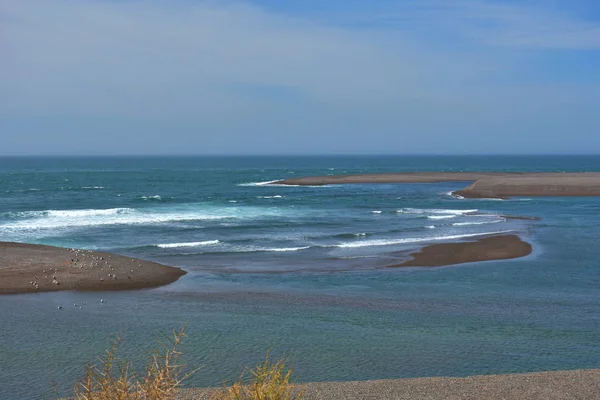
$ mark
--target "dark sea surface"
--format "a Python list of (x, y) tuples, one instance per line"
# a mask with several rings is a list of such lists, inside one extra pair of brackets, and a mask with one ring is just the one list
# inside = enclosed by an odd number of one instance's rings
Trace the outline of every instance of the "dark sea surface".
[[(0, 241), (15, 241), (108, 251), (184, 268), (189, 273), (172, 285), (150, 290), (103, 293), (43, 293), (0, 297), (0, 399), (54, 398), (51, 382), (55, 381), (64, 395), (83, 371), (83, 365), (101, 355), (116, 335), (122, 334), (124, 356), (131, 356), (140, 368), (161, 334), (188, 323), (184, 349), (187, 363), (203, 367), (186, 385), (213, 386), (237, 377), (244, 368), (260, 362), (268, 349), (274, 358), (286, 353), (299, 381), (355, 380), (431, 376), (452, 376), (600, 367), (600, 198), (518, 198), (507, 200), (469, 200), (452, 197), (449, 192), (467, 186), (463, 183), (419, 184), (336, 185), (320, 187), (284, 187), (263, 184), (278, 179), (313, 175), (413, 171), (600, 171), (600, 156), (364, 157), (232, 157), (0, 158)], [(408, 258), (408, 254), (426, 244), (472, 239), (499, 232), (516, 233), (534, 245), (534, 254), (517, 260), (486, 262), (439, 268), (383, 269)], [(539, 221), (503, 219), (502, 214), (540, 217)]]

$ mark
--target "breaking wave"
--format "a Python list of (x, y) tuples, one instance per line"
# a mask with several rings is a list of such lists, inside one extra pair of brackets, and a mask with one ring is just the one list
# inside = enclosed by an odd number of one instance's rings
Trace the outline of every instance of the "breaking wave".
[(504, 231), (484, 232), (458, 235), (436, 236), (417, 238), (387, 239), (382, 239), (362, 241), (350, 243), (344, 243), (336, 245), (335, 247), (344, 248), (355, 248), (377, 246), (395, 245), (400, 244), (415, 243), (433, 241), (439, 241), (459, 239), (472, 237), (492, 235), (513, 232), (510, 230), (506, 230)]
[(150, 209), (118, 208), (104, 209), (64, 210), (53, 210), (14, 212), (5, 213), (0, 215), (9, 219), (5, 222), (0, 224), (0, 231), (26, 231), (44, 229), (71, 228), (110, 225), (126, 225), (155, 224), (173, 222), (217, 220), (226, 219), (246, 219), (265, 218), (281, 216), (284, 211), (276, 208), (252, 207), (219, 207), (207, 205), (195, 204), (169, 208), (161, 208), (157, 207)]
[(138, 199), (143, 200), (149, 201), (153, 200), (157, 200), (158, 201), (162, 200), (162, 197), (159, 195), (154, 195), (150, 196), (142, 196), (138, 197)]
[(428, 209), (408, 208), (404, 208), (396, 211), (399, 213), (406, 214), (440, 214), (464, 215), (476, 212), (479, 210), (475, 209), (464, 210), (454, 209)]
[(208, 240), (210, 241), (193, 242), (177, 243), (157, 244), (156, 247), (163, 248), (169, 248), (190, 247), (194, 247), (210, 245), (215, 245), (221, 242), (218, 240)]
[(457, 215), (435, 215), (431, 216), (427, 216), (427, 219), (435, 220), (439, 220), (450, 219), (457, 217)]
[(481, 225), (491, 224), (498, 223), (506, 221), (503, 219), (499, 219), (497, 220), (488, 221), (470, 222), (459, 222), (451, 224), (454, 226), (462, 226)]

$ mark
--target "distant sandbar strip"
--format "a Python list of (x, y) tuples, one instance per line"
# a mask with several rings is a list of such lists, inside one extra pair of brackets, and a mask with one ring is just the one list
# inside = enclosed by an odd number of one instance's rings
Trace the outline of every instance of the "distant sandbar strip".
[(465, 242), (434, 244), (423, 248), (416, 252), (411, 254), (412, 259), (399, 264), (390, 265), (387, 267), (436, 267), (466, 263), (475, 262), (510, 259), (522, 257), (529, 255), (532, 251), (532, 246), (515, 235), (499, 235), (497, 236), (485, 237), (473, 242)]
[(517, 172), (513, 173), (475, 172), (408, 172), (406, 173), (393, 173), (319, 176), (285, 179), (273, 184), (286, 185), (315, 186), (337, 184), (394, 183), (429, 183), (452, 182), (473, 182), (473, 184), (453, 194), (467, 198), (504, 198), (516, 196), (600, 196), (600, 172), (548, 173), (527, 173)]
[(129, 290), (155, 287), (174, 282), (187, 272), (177, 268), (123, 256), (99, 252), (20, 243), (0, 242), (0, 294), (10, 294), (66, 290), (89, 291), (120, 290)]

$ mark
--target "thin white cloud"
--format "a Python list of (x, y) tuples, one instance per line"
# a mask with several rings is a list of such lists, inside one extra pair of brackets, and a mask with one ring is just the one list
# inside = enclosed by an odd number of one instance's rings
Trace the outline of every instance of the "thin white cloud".
[[(12, 107), (53, 109), (64, 105), (87, 112), (112, 112), (138, 115), (146, 112), (179, 114), (197, 111), (198, 105), (227, 112), (234, 108), (248, 108), (248, 99), (234, 94), (235, 83), (278, 86), (314, 101), (357, 104), (394, 98), (401, 92), (426, 91), (443, 84), (457, 84), (486, 74), (492, 64), (476, 63), (431, 52), (417, 45), (408, 37), (396, 36), (392, 41), (372, 32), (357, 32), (265, 12), (255, 7), (234, 3), (218, 7), (213, 3), (199, 3), (195, 6), (181, 2), (109, 2), (54, 0), (10, 0), (3, 10), (7, 22), (4, 28), (3, 53), (9, 55), (0, 81), (11, 94)], [(175, 109), (163, 105), (169, 102), (181, 103)]]
[[(493, 14), (483, 3), (467, 2), (444, 8), (439, 0), (401, 12), (409, 21), (393, 29), (376, 26), (359, 28), (303, 17), (277, 14), (243, 3), (160, 1), (105, 2), (96, 0), (2, 0), (0, 46), (0, 121), (11, 136), (0, 151), (24, 151), (37, 142), (45, 152), (77, 151), (91, 144), (95, 152), (113, 152), (117, 140), (121, 152), (238, 152), (449, 152), (489, 148), (511, 153), (511, 142), (532, 133), (544, 135), (543, 148), (532, 145), (525, 151), (561, 149), (560, 141), (570, 122), (577, 121), (578, 128), (568, 134), (573, 142), (600, 128), (593, 105), (600, 102), (598, 81), (555, 83), (537, 79), (531, 72), (540, 67), (533, 58), (494, 46), (473, 46), (449, 37), (447, 43), (423, 34), (427, 21), (444, 32), (457, 28), (436, 21), (482, 20)], [(520, 25), (509, 13), (500, 18), (505, 25)], [(484, 42), (492, 39), (477, 36), (479, 31), (469, 28), (466, 32)], [(44, 135), (53, 135), (54, 140), (44, 140)]]
[(600, 49), (600, 22), (588, 20), (581, 17), (580, 13), (575, 12), (576, 2), (560, 2), (562, 9), (556, 8), (556, 2), (536, 2), (532, 5), (526, 2), (517, 3), (488, 0), (460, 0), (456, 1), (440, 0), (423, 0), (418, 2), (404, 2), (397, 5), (391, 10), (372, 16), (374, 22), (392, 25), (406, 25), (417, 26), (442, 33), (462, 36), (480, 44), (528, 49), (587, 50)]

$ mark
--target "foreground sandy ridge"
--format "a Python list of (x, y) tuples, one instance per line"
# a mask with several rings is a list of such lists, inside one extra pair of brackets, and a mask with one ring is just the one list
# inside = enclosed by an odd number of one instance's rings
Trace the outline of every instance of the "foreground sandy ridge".
[[(513, 374), (477, 376), (462, 378), (450, 378), (446, 377), (340, 382), (328, 382), (310, 383), (298, 385), (298, 389), (304, 391), (304, 400), (452, 400), (589, 400), (600, 399), (600, 369), (559, 371)], [(189, 389), (182, 391), (177, 400), (209, 400), (215, 389)]]
[(128, 257), (99, 252), (20, 243), (0, 242), (0, 294), (9, 294), (66, 290), (96, 291), (103, 290), (125, 290), (155, 287), (173, 282), (186, 273), (181, 269)]
[(514, 196), (600, 196), (600, 172), (553, 173), (525, 173), (521, 172), (509, 173), (477, 172), (408, 172), (406, 173), (392, 173), (320, 176), (286, 179), (272, 183), (274, 184), (293, 185), (315, 185), (373, 183), (427, 183), (450, 182), (475, 182), (464, 189), (455, 192), (456, 195), (469, 198), (504, 198)]

